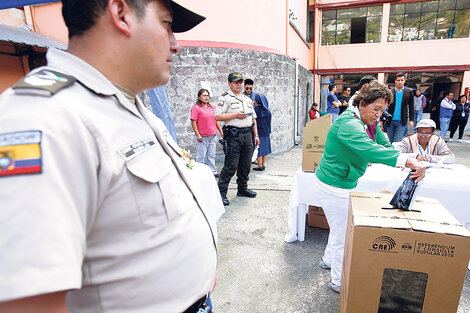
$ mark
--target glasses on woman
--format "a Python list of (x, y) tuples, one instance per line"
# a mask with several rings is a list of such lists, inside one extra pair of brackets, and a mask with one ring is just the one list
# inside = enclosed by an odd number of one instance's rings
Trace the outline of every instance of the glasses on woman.
[(433, 133), (429, 133), (419, 132), (418, 130), (417, 134), (421, 136), (429, 137), (432, 136)]

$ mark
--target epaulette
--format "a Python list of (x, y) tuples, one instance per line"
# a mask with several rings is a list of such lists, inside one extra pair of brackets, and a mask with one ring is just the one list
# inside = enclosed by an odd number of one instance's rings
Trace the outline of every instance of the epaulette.
[(50, 69), (45, 68), (33, 73), (29, 74), (16, 83), (12, 88), (16, 93), (23, 94), (34, 94), (44, 96), (51, 96), (63, 89), (71, 85), (76, 81), (75, 77), (63, 74)]
[(225, 92), (221, 95), (222, 97), (227, 95), (228, 93), (229, 92)]

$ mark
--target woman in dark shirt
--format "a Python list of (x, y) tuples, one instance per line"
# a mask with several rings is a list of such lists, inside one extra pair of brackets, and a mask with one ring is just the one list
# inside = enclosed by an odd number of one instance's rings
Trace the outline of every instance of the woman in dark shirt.
[(459, 142), (462, 142), (462, 138), (466, 124), (467, 124), (470, 112), (470, 103), (468, 103), (466, 95), (461, 95), (457, 104), (456, 102), (456, 108), (453, 112), (453, 115), (451, 119), (450, 126), (450, 141), (452, 141), (453, 136), (459, 127)]
[(263, 94), (258, 93), (255, 97), (255, 111), (257, 116), (256, 120), (257, 124), (260, 143), (258, 152), (257, 163), (259, 165), (252, 170), (261, 171), (265, 170), (265, 166), (267, 158), (267, 155), (271, 153), (270, 137), (271, 129), (271, 113), (267, 99)]

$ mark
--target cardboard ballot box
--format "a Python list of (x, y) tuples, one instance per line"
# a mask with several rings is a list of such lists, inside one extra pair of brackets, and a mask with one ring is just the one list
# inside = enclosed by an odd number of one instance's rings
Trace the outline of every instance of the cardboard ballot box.
[(412, 208), (421, 212), (390, 210), (381, 209), (391, 207), (389, 203), (393, 195), (362, 193), (352, 192), (351, 197), (343, 266), (340, 300), (340, 313), (455, 313), (457, 310), (470, 256), (470, 233), (436, 200), (428, 198), (417, 198)]
[(311, 121), (307, 123), (303, 130), (303, 142), (302, 165), (302, 170), (309, 172), (314, 172), (318, 166), (322, 156), (326, 141), (327, 133), (332, 123), (332, 118), (331, 114), (327, 114)]
[(309, 205), (308, 210), (307, 225), (310, 226), (325, 229), (329, 229), (329, 226), (326, 217), (322, 208), (323, 207), (320, 207)]

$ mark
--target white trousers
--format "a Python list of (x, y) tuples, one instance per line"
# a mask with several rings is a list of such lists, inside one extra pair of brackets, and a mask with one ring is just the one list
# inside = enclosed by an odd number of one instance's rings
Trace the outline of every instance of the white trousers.
[(209, 166), (213, 173), (218, 173), (215, 165), (216, 149), (216, 135), (212, 135), (208, 136), (202, 136), (202, 142), (198, 142), (195, 135), (196, 147), (196, 162), (206, 164)]
[[(347, 221), (349, 205), (349, 198), (350, 190), (341, 189), (329, 186), (326, 189), (335, 189), (336, 193), (335, 195), (324, 188), (317, 189), (319, 206), (322, 207), (328, 222), (330, 228), (328, 242), (324, 252), (323, 259), (324, 262), (331, 267), (331, 279), (332, 283), (339, 286), (341, 283), (341, 278), (344, 253), (345, 237), (347, 226)], [(320, 183), (315, 177), (317, 185), (319, 183), (324, 187), (328, 185)]]

